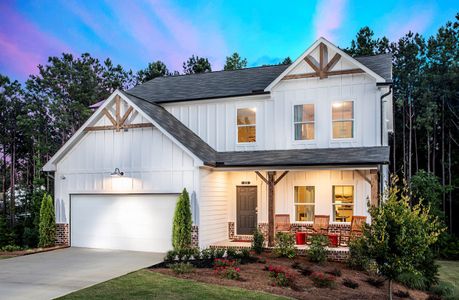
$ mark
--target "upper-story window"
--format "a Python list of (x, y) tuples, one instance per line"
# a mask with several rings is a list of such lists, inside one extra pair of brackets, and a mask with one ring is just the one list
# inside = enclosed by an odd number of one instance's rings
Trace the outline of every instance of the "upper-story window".
[(256, 108), (241, 108), (237, 110), (237, 127), (238, 143), (252, 143), (256, 142)]
[(334, 139), (353, 138), (354, 132), (354, 105), (353, 101), (345, 101), (333, 103), (332, 108), (332, 134)]
[(294, 105), (294, 136), (295, 140), (313, 140), (315, 136), (315, 123), (314, 108), (314, 104), (304, 104), (300, 105)]
[(333, 221), (338, 222), (351, 222), (353, 214), (354, 200), (354, 186), (344, 186), (338, 185), (333, 187)]

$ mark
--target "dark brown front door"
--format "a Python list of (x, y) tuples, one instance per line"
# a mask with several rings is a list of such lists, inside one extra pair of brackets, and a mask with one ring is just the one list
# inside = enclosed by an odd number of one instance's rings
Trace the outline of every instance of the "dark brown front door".
[(237, 234), (250, 235), (255, 231), (257, 224), (257, 186), (238, 186), (237, 189)]

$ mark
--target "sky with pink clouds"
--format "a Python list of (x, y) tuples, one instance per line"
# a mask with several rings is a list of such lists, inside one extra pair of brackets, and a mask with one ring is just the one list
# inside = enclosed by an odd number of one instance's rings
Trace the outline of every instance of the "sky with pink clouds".
[(182, 62), (193, 54), (210, 58), (214, 70), (221, 70), (226, 56), (236, 51), (249, 60), (249, 66), (277, 63), (285, 57), (297, 58), (318, 36), (323, 36), (341, 47), (347, 47), (358, 29), (366, 25), (370, 26), (378, 37), (385, 35), (394, 41), (410, 30), (429, 36), (448, 20), (452, 20), (459, 11), (459, 1), (446, 0), (442, 1), (389, 0), (381, 1), (319, 0), (287, 1), (221, 1), (170, 1), (150, 0), (128, 1), (119, 0), (67, 1), (30, 0), (20, 1), (0, 0), (0, 73), (23, 82), (29, 75), (37, 72), (37, 65), (46, 63), (48, 57), (67, 52), (77, 55), (86, 52), (101, 59), (109, 57), (126, 68), (136, 71), (145, 67), (150, 61), (163, 60), (171, 70), (182, 71)]

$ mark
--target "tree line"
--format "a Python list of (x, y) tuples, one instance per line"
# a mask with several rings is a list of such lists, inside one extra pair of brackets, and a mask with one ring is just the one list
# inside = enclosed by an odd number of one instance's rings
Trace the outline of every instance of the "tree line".
[[(183, 63), (182, 73), (169, 70), (165, 63), (159, 60), (150, 62), (144, 69), (134, 72), (114, 63), (108, 58), (103, 62), (87, 53), (78, 57), (65, 53), (58, 57), (50, 57), (45, 65), (39, 65), (37, 75), (31, 75), (23, 85), (0, 74), (0, 236), (2, 230), (8, 230), (17, 245), (35, 246), (38, 241), (38, 224), (40, 205), (45, 192), (54, 193), (52, 176), (41, 171), (44, 164), (76, 131), (92, 113), (90, 106), (106, 98), (116, 89), (127, 89), (160, 76), (171, 76), (209, 72), (213, 70), (208, 58), (193, 55)], [(393, 86), (395, 130), (391, 137), (391, 171), (406, 179), (408, 183), (416, 181), (432, 184), (437, 188), (435, 196), (428, 198), (452, 231), (454, 223), (453, 212), (457, 211), (458, 180), (459, 140), (459, 13), (454, 20), (440, 27), (434, 36), (427, 37), (411, 32), (394, 42), (385, 37), (377, 38), (369, 27), (362, 28), (345, 51), (354, 56), (372, 55), (391, 52), (393, 56)], [(235, 52), (226, 58), (224, 70), (234, 70), (247, 67), (248, 61)], [(288, 56), (278, 64), (291, 64), (291, 60)]]

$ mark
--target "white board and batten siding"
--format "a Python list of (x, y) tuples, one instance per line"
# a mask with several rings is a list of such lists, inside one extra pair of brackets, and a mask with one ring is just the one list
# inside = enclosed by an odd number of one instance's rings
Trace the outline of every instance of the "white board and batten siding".
[(200, 181), (199, 218), (199, 233), (200, 247), (207, 247), (212, 243), (221, 241), (227, 239), (228, 235), (228, 207), (229, 203), (228, 198), (228, 194), (231, 184), (228, 172), (223, 172), (213, 171), (206, 169), (200, 169)]
[[(351, 75), (331, 76), (325, 79), (313, 78), (283, 80), (273, 88), (270, 95), (263, 95), (171, 103), (165, 103), (163, 106), (217, 151), (272, 150), (303, 148), (324, 148), (380, 146), (380, 101), (381, 91), (377, 88), (375, 79), (368, 74), (353, 74)], [(334, 140), (332, 136), (332, 119), (331, 115), (333, 102), (348, 101), (354, 101), (354, 138), (350, 139)], [(315, 104), (315, 139), (310, 141), (294, 141), (293, 106), (301, 104)], [(236, 114), (238, 108), (256, 108), (256, 143), (250, 144), (237, 144)], [(314, 71), (303, 61), (289, 74), (309, 73)], [(332, 70), (351, 69), (357, 67), (342, 58)], [(329, 58), (333, 57), (334, 53), (330, 51)], [(313, 51), (313, 56), (317, 56), (317, 51)]]
[[(56, 217), (57, 223), (69, 223), (69, 202), (70, 194), (149, 194), (164, 193), (176, 194), (181, 192), (183, 188), (187, 188), (192, 199), (192, 205), (196, 200), (198, 191), (199, 171), (195, 166), (194, 159), (159, 130), (154, 128), (140, 128), (117, 132), (113, 130), (95, 131), (87, 132), (79, 142), (57, 163), (55, 177), (55, 189)], [(125, 173), (123, 177), (111, 177), (110, 174), (116, 167)], [(143, 123), (149, 122), (140, 115), (136, 114), (132, 123)], [(102, 118), (94, 125), (110, 125), (106, 118)]]

